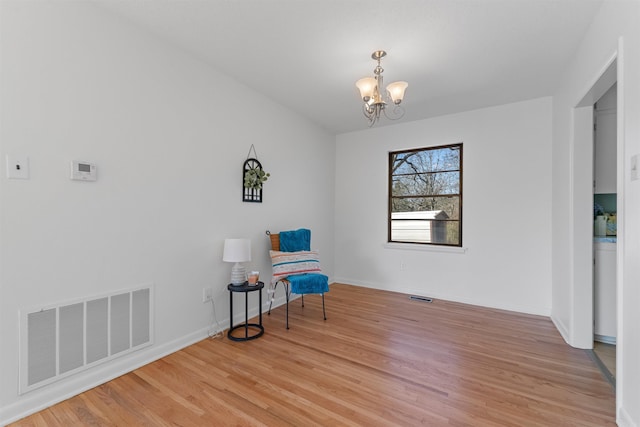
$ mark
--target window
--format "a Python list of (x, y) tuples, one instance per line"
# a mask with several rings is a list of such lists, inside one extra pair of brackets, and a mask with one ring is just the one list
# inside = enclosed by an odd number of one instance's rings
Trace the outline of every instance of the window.
[(437, 245), (462, 246), (462, 143), (451, 145), (399, 151), (389, 153), (389, 189), (388, 242), (416, 243)]

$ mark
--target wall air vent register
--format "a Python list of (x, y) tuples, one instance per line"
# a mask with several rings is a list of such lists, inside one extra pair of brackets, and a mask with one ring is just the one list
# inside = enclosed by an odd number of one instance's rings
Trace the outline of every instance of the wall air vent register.
[(20, 382), (19, 393), (22, 394), (96, 365), (153, 344), (153, 285), (134, 289), (36, 309), (20, 310), (20, 359), (19, 368)]

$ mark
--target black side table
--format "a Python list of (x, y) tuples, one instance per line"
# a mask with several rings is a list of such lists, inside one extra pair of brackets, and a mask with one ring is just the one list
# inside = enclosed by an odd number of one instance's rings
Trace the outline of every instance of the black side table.
[[(237, 341), (246, 341), (258, 338), (264, 334), (264, 329), (262, 325), (262, 290), (264, 287), (264, 282), (259, 282), (255, 285), (250, 285), (246, 282), (241, 285), (228, 284), (228, 288), (230, 297), (230, 327), (227, 336), (230, 340)], [(245, 323), (233, 326), (233, 294), (237, 292), (241, 292), (245, 294)], [(248, 323), (248, 292), (259, 291), (259, 323)], [(244, 337), (236, 337), (232, 335), (233, 331), (240, 328), (244, 328)], [(258, 330), (252, 335), (249, 335), (249, 328), (253, 328)]]

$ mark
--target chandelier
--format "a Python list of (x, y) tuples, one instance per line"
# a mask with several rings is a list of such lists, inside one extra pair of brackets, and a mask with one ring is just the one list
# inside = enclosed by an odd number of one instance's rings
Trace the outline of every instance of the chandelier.
[[(377, 65), (374, 71), (375, 77), (366, 77), (357, 81), (356, 85), (360, 92), (361, 97), (363, 101), (363, 112), (368, 121), (371, 128), (380, 118), (382, 112), (389, 120), (397, 120), (404, 116), (405, 110), (400, 105), (403, 99), (405, 91), (408, 86), (407, 82), (401, 81), (390, 83), (386, 88), (385, 92), (381, 93), (383, 85), (383, 78), (382, 74), (384, 71), (380, 64), (382, 58), (386, 56), (386, 51), (379, 50), (372, 53), (371, 58), (377, 61)], [(386, 107), (388, 102), (393, 104), (393, 108), (390, 112)]]

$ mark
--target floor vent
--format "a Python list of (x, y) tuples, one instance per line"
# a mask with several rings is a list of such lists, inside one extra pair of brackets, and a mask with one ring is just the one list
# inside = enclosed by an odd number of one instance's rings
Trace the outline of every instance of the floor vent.
[(415, 295), (411, 295), (409, 298), (412, 300), (424, 302), (431, 303), (433, 302), (433, 299), (428, 297), (417, 296)]
[(153, 343), (153, 286), (139, 288), (32, 310), (20, 310), (20, 395), (114, 358), (124, 355)]

